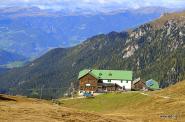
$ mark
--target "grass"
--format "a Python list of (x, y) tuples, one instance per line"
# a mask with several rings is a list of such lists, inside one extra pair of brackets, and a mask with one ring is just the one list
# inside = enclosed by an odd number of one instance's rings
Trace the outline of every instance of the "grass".
[[(156, 121), (161, 122), (165, 121), (166, 122), (177, 121), (177, 120), (181, 122), (185, 121), (185, 96), (184, 98), (185, 92), (185, 81), (184, 81), (175, 85), (163, 90), (157, 91), (148, 92), (144, 93), (149, 95), (144, 95), (139, 92), (117, 93), (113, 93), (100, 95), (90, 99), (82, 99), (66, 100), (64, 101), (60, 100), (62, 106), (79, 110), (87, 112), (92, 112), (99, 113), (105, 115), (110, 115), (114, 116), (125, 117), (130, 120), (137, 121)], [(173, 115), (177, 118), (163, 118), (159, 117), (162, 115)], [(168, 98), (163, 98), (166, 96), (171, 96)]]
[(13, 96), (1, 95), (0, 93), (0, 122), (92, 122), (99, 121), (104, 122), (108, 122), (110, 119), (106, 117), (97, 114), (86, 112), (81, 112), (76, 110), (65, 108), (62, 107), (45, 100), (41, 100), (28, 98), (19, 96)]
[(174, 13), (168, 14), (164, 16), (163, 16), (160, 18), (152, 22), (151, 23), (152, 26), (157, 29), (161, 28), (167, 21), (172, 20), (176, 20), (178, 23), (183, 22), (184, 22), (185, 18), (184, 19), (185, 15), (185, 12), (183, 11), (184, 12)]
[(174, 98), (181, 98), (185, 97), (185, 80), (183, 81), (178, 83), (174, 85), (172, 85), (165, 89), (163, 89), (159, 91), (154, 92), (155, 94), (159, 94), (164, 96), (168, 96)]
[[(117, 111), (123, 109), (129, 109), (139, 105), (143, 104), (143, 102), (149, 99), (151, 99), (146, 96), (142, 95), (139, 93), (112, 93), (108, 94), (105, 94), (97, 96), (94, 98), (83, 99), (69, 100), (65, 101), (61, 101), (63, 106), (73, 108), (75, 108), (88, 111), (99, 112), (111, 113), (113, 111)], [(136, 100), (137, 98), (137, 102)]]
[[(63, 104), (59, 105), (50, 102), (50, 101), (26, 98), (26, 97), (0, 95), (0, 112), (1, 110), (0, 119), (2, 121), (13, 121), (17, 122), (24, 121), (37, 121), (41, 122), (64, 121), (75, 121), (84, 122), (88, 121), (107, 122), (107, 121), (112, 122), (185, 122), (185, 99), (184, 95), (185, 87), (185, 80), (175, 85), (163, 90), (159, 91), (149, 92), (145, 92), (146, 95), (141, 94), (141, 92), (137, 92), (115, 93), (105, 94), (94, 97), (96, 98), (83, 99), (63, 100), (59, 101)], [(166, 115), (172, 115), (176, 118), (160, 118), (161, 115), (165, 116)], [(167, 95), (171, 97), (167, 99), (160, 96), (165, 96)]]

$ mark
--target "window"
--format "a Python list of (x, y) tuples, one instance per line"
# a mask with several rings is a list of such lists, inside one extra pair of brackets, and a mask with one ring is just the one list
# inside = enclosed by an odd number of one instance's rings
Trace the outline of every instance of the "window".
[(121, 82), (122, 83), (123, 83), (122, 79)]
[(128, 81), (125, 82), (128, 83)]
[(111, 82), (111, 80), (108, 80), (108, 82)]

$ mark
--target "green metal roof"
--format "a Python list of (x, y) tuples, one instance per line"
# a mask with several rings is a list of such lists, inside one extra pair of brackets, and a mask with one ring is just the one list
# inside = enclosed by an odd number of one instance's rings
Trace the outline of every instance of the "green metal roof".
[(91, 70), (86, 69), (81, 71), (80, 72), (78, 78), (79, 79), (87, 74), (91, 74), (93, 76), (98, 79), (103, 79), (107, 80), (111, 79), (116, 80), (132, 80), (132, 71), (115, 70), (93, 70), (95, 69)]

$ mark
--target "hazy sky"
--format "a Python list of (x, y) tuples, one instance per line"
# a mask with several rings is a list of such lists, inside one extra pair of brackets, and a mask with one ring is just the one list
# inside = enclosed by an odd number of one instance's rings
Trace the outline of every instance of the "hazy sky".
[(174, 8), (180, 8), (185, 7), (185, 0), (0, 0), (0, 7), (15, 6), (36, 6), (45, 9), (57, 9), (55, 10), (62, 9), (75, 10), (80, 8), (80, 9), (98, 10), (96, 11), (103, 9), (111, 9), (113, 10), (127, 8), (137, 8), (149, 6), (158, 6)]

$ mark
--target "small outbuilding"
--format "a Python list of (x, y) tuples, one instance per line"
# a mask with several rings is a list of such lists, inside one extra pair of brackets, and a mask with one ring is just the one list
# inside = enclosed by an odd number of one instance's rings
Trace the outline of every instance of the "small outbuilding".
[(159, 83), (156, 81), (152, 79), (151, 79), (147, 81), (146, 82), (146, 86), (148, 90), (153, 90), (151, 91), (155, 90), (159, 90), (160, 88), (159, 87)]
[(137, 91), (146, 90), (146, 85), (144, 81), (139, 78), (138, 78), (134, 80), (132, 84), (132, 89), (133, 91)]

